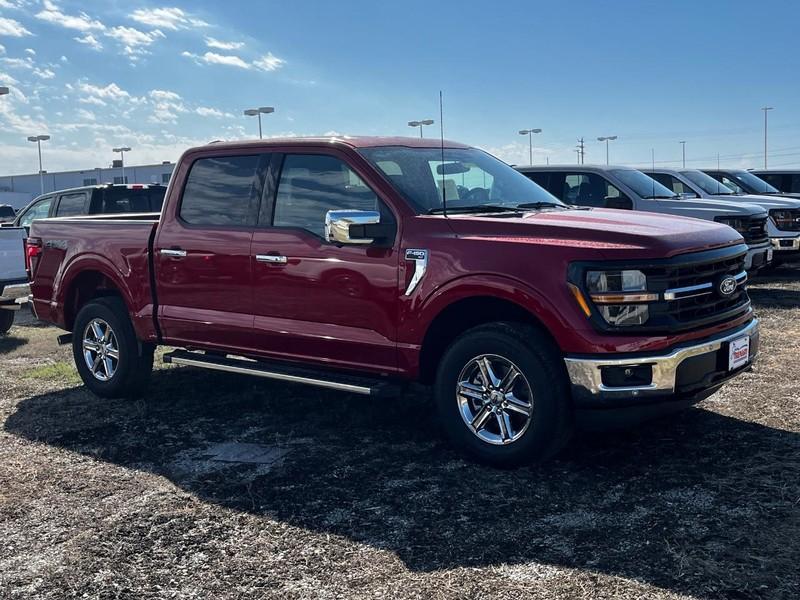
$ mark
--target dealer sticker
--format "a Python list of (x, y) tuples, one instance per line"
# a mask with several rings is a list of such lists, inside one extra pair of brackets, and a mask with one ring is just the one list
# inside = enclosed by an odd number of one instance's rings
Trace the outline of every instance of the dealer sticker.
[(747, 364), (749, 360), (750, 342), (750, 336), (746, 336), (732, 341), (729, 347), (729, 370), (734, 370)]

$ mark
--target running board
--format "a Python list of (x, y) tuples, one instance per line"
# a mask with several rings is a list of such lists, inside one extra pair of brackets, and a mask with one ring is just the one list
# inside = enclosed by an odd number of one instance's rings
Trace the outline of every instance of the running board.
[(401, 389), (398, 384), (376, 378), (363, 377), (287, 365), (273, 362), (269, 363), (240, 358), (230, 358), (226, 356), (208, 354), (183, 350), (176, 350), (163, 356), (163, 361), (169, 364), (182, 365), (255, 376), (292, 383), (298, 383), (323, 388), (376, 397), (395, 397), (400, 394)]

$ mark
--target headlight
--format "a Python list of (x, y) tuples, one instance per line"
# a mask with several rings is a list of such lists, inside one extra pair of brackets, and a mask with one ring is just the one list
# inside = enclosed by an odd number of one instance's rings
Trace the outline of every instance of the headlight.
[(716, 217), (715, 221), (729, 226), (736, 230), (738, 233), (743, 234), (747, 231), (748, 227), (744, 219), (736, 217)]
[(618, 270), (616, 271), (588, 271), (586, 275), (586, 284), (591, 299), (606, 322), (611, 325), (623, 327), (628, 326), (642, 325), (649, 319), (649, 311), (646, 303), (658, 300), (658, 294), (647, 293), (647, 279), (644, 273), (638, 270)]

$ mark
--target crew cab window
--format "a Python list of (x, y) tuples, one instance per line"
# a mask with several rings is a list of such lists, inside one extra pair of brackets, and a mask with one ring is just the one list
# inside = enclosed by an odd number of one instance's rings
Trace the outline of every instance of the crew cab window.
[(38, 201), (27, 209), (19, 218), (19, 226), (24, 227), (29, 227), (34, 220), (40, 219), (48, 217), (53, 198), (52, 196)]
[(65, 194), (60, 197), (56, 210), (55, 217), (62, 217), (77, 216), (85, 214), (87, 195), (81, 192), (82, 193)]
[(291, 155), (285, 155), (278, 186), (273, 221), (274, 226), (303, 228), (323, 238), (326, 211), (345, 209), (381, 211), (383, 221), (392, 219), (391, 214), (383, 205), (375, 194), (357, 174), (338, 158), (324, 155)]
[(253, 225), (255, 221), (255, 207), (260, 195), (262, 185), (259, 170), (260, 155), (246, 155), (197, 159), (193, 164), (185, 185), (180, 207), (180, 217), (184, 222), (194, 225), (225, 226), (242, 226)]
[(684, 194), (688, 196), (697, 197), (697, 195), (691, 188), (675, 177), (669, 174), (661, 173), (646, 173), (651, 177), (672, 191), (677, 194)]
[(622, 195), (620, 191), (601, 176), (593, 173), (567, 173), (564, 180), (563, 199), (566, 203), (583, 206), (602, 207), (606, 205), (605, 198), (610, 197), (618, 197)]
[(166, 188), (159, 186), (132, 188), (110, 188), (103, 191), (102, 208), (101, 212), (105, 214), (160, 212), (164, 197)]
[(727, 176), (721, 174), (719, 175), (711, 175), (720, 181), (724, 185), (732, 189), (737, 193), (745, 193), (745, 190), (733, 179)]

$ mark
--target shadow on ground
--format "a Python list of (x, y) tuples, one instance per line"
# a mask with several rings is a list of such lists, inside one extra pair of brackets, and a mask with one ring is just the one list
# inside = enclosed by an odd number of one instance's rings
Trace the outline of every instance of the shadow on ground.
[(26, 343), (26, 339), (19, 338), (13, 335), (4, 336), (0, 334), (0, 355), (10, 353)]
[[(760, 596), (768, 590), (797, 590), (800, 559), (800, 435), (747, 422), (699, 409), (625, 433), (581, 437), (557, 460), (544, 467), (502, 472), (461, 461), (440, 438), (427, 398), (416, 397), (384, 402), (187, 368), (156, 371), (149, 398), (137, 402), (102, 401), (78, 388), (22, 400), (5, 424), (6, 432), (134, 469), (144, 469), (167, 477), (207, 502), (279, 520), (317, 532), (335, 534), (393, 552), (415, 571), (537, 562), (611, 573), (680, 592), (740, 597)], [(187, 462), (210, 445), (232, 440), (275, 445), (288, 451), (281, 464), (265, 472), (250, 464), (208, 471), (187, 468)], [(187, 390), (203, 390), (202, 398)]]

